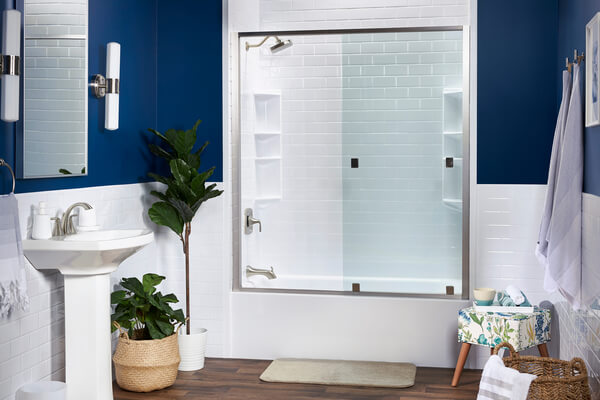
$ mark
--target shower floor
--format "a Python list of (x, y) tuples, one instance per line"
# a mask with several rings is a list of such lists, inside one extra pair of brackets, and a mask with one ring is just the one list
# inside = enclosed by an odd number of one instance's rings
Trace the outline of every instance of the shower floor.
[(408, 400), (413, 399), (437, 399), (454, 400), (458, 399), (471, 400), (476, 398), (481, 371), (477, 370), (465, 370), (462, 375), (460, 385), (456, 388), (449, 387), (454, 370), (442, 368), (418, 368), (415, 386), (404, 389), (395, 389), (299, 384), (265, 383), (259, 380), (260, 375), (271, 361), (261, 360), (217, 359), (207, 359), (205, 368), (197, 372), (179, 372), (177, 382), (170, 388), (152, 393), (135, 393), (124, 391), (114, 385), (114, 400), (131, 400), (142, 399), (146, 400), (183, 399), (243, 399), (248, 400), (279, 399), (283, 400), (292, 399), (384, 399), (399, 398)]

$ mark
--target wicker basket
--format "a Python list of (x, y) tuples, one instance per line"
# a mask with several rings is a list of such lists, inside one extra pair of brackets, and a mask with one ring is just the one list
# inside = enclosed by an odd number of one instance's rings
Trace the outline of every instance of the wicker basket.
[(508, 348), (510, 352), (509, 356), (503, 359), (505, 366), (515, 369), (522, 373), (527, 373), (539, 376), (531, 382), (527, 400), (590, 400), (591, 396), (588, 381), (587, 370), (584, 361), (579, 358), (575, 358), (570, 361), (557, 360), (549, 357), (521, 356), (517, 354), (512, 346), (508, 342), (504, 342), (497, 345), (494, 349), (493, 354), (498, 354), (499, 350), (504, 347)]
[(123, 389), (135, 392), (148, 392), (161, 389), (173, 385), (176, 379), (180, 360), (178, 345), (178, 332), (163, 339), (149, 340), (131, 340), (126, 332), (115, 321), (115, 325), (120, 331), (119, 339), (113, 359), (115, 366), (117, 384)]

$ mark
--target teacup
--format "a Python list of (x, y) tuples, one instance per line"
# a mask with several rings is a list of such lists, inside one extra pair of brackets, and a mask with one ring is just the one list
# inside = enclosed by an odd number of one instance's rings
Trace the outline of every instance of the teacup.
[(495, 297), (496, 291), (490, 288), (477, 288), (473, 290), (475, 303), (480, 306), (488, 306), (492, 305)]

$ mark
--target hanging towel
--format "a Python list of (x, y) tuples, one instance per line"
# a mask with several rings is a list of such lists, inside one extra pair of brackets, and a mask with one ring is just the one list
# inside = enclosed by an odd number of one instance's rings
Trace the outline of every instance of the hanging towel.
[(24, 260), (18, 214), (18, 205), (17, 200), (13, 194), (0, 196), (0, 318), (4, 318), (14, 311), (27, 309), (29, 302), (26, 292), (26, 277)]
[(572, 87), (571, 74), (565, 70), (562, 75), (563, 81), (562, 101), (559, 110), (554, 136), (550, 164), (545, 202), (536, 249), (536, 255), (540, 263), (546, 268), (548, 267), (547, 253), (548, 247), (548, 231), (550, 224), (554, 202), (554, 195), (558, 169), (560, 161), (560, 151), (564, 134)]
[(531, 382), (538, 376), (531, 374), (521, 373), (514, 369), (505, 367), (501, 358), (497, 355), (492, 355), (486, 363), (481, 378), (477, 400), (526, 400)]
[(545, 289), (549, 291), (558, 290), (574, 309), (581, 308), (582, 266), (581, 243), (582, 237), (582, 215), (583, 153), (583, 116), (580, 74), (580, 68), (577, 64), (573, 66), (573, 85), (566, 123), (558, 154), (555, 184), (553, 190), (553, 207), (546, 237), (548, 243), (547, 250), (547, 260), (544, 284)]

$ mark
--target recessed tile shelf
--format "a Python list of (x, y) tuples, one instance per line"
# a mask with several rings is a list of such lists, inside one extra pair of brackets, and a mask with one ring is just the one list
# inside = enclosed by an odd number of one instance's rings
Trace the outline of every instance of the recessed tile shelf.
[(281, 129), (281, 95), (278, 93), (254, 93), (255, 117), (255, 132), (266, 133), (280, 133)]
[[(448, 207), (459, 212), (462, 210), (462, 200), (463, 146), (463, 107), (462, 103), (463, 97), (463, 93), (461, 89), (445, 89), (443, 93), (443, 150), (442, 201)], [(446, 158), (453, 158), (453, 167), (450, 168), (446, 167)]]
[(254, 133), (255, 153), (256, 195), (255, 202), (258, 206), (265, 207), (281, 199), (282, 193), (281, 126), (281, 97), (280, 93), (275, 93), (263, 92), (254, 94), (254, 102), (255, 120)]

